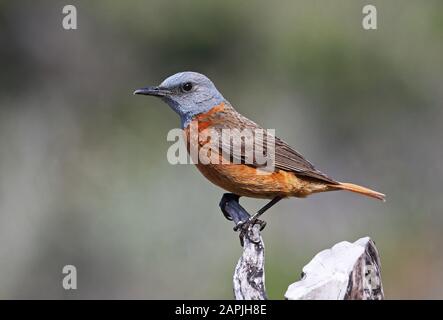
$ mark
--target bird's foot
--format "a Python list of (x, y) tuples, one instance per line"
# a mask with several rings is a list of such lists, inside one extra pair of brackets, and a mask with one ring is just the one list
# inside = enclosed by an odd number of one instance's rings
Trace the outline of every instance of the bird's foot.
[(236, 231), (240, 230), (240, 240), (242, 241), (245, 235), (249, 232), (250, 228), (252, 228), (256, 225), (260, 225), (260, 231), (261, 231), (265, 228), (266, 224), (266, 222), (257, 218), (253, 216), (244, 221), (241, 221), (238, 223), (236, 225), (232, 230)]
[(258, 219), (259, 218), (249, 217), (247, 220), (238, 222), (236, 226), (234, 226), (233, 230), (236, 231), (240, 230), (241, 229), (245, 229), (247, 230), (248, 228), (253, 226), (257, 224), (260, 225), (260, 231), (261, 231), (265, 228), (266, 224), (266, 221)]
[(245, 236), (252, 241), (249, 232), (256, 224), (260, 225), (260, 231), (263, 230), (267, 223), (257, 218), (261, 215), (257, 213), (253, 216), (250, 216), (246, 210), (239, 204), (239, 200), (240, 196), (230, 193), (225, 193), (222, 198), (219, 205), (222, 211), (225, 218), (235, 223), (234, 231), (240, 231), (239, 237), (242, 247)]

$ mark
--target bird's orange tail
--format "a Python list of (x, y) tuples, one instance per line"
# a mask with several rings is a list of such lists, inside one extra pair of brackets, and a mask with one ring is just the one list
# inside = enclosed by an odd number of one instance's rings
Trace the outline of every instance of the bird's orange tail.
[(343, 183), (341, 182), (337, 185), (333, 185), (333, 188), (334, 187), (341, 190), (345, 190), (361, 194), (370, 197), (385, 201), (385, 194), (383, 194), (373, 190), (357, 185), (350, 183)]

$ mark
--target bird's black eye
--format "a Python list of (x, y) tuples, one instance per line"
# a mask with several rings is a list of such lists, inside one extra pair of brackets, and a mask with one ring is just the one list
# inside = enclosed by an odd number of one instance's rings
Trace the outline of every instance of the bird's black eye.
[(183, 91), (188, 92), (193, 88), (193, 86), (191, 82), (187, 82), (183, 84), (182, 87)]

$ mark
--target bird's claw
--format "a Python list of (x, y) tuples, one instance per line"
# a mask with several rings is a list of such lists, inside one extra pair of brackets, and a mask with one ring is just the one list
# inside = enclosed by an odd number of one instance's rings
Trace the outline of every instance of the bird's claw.
[[(260, 225), (260, 231), (261, 231), (265, 228), (266, 224), (266, 222), (262, 220), (260, 220), (256, 218), (251, 217), (247, 219), (247, 220), (239, 222), (232, 230), (236, 231), (240, 230), (239, 237), (241, 246), (243, 247), (244, 245), (244, 239), (248, 234), (249, 230), (256, 224)], [(249, 238), (250, 241), (254, 241), (253, 240)]]
[(260, 231), (261, 231), (265, 228), (266, 224), (266, 222), (262, 220), (252, 217), (251, 217), (246, 220), (247, 221), (242, 221), (237, 224), (233, 229), (235, 231), (241, 230), (241, 232), (245, 232), (246, 231), (251, 227), (252, 227), (257, 224), (260, 225)]

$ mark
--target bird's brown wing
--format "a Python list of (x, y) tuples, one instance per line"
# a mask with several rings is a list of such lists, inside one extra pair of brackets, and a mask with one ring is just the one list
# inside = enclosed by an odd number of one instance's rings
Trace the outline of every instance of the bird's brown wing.
[[(296, 173), (296, 174), (312, 178), (332, 184), (337, 184), (339, 183), (318, 170), (308, 161), (304, 157), (285, 142), (277, 137), (274, 137), (275, 145), (275, 168), (282, 170)], [(223, 116), (217, 117), (223, 121), (213, 121), (211, 127), (220, 132), (220, 129), (239, 129), (237, 130), (249, 129), (253, 131), (262, 128), (254, 122), (238, 113), (229, 107), (223, 111)], [(235, 159), (242, 163), (256, 167), (262, 167), (265, 165), (258, 164), (254, 156), (252, 163), (245, 158), (244, 140), (242, 140), (242, 148), (235, 150), (229, 141), (224, 141), (220, 136), (219, 145), (224, 155), (231, 155), (231, 159)], [(268, 153), (266, 141), (273, 137), (263, 129), (263, 137), (254, 135), (255, 143), (263, 146), (263, 153)]]
[(282, 170), (295, 172), (295, 173), (320, 180), (333, 184), (339, 183), (318, 170), (307, 160), (299, 153), (290, 146), (287, 143), (276, 137), (275, 140), (275, 167)]

